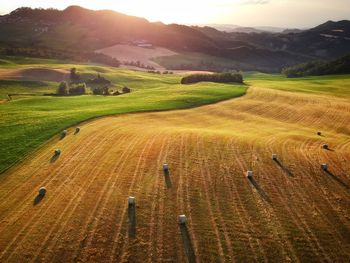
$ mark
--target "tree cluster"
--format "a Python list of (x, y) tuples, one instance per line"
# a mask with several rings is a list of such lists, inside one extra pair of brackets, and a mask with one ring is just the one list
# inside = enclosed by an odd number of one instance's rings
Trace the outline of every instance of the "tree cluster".
[(182, 84), (189, 84), (196, 83), (204, 81), (205, 82), (229, 83), (243, 83), (243, 78), (242, 74), (238, 73), (216, 73), (212, 74), (193, 74), (182, 78), (181, 83)]
[(94, 87), (92, 90), (92, 91), (94, 95), (106, 95), (104, 96), (110, 95), (109, 89), (108, 86), (103, 86), (105, 87)]
[(111, 83), (112, 82), (103, 77), (102, 77), (99, 73), (96, 78), (91, 79), (87, 80), (87, 84), (94, 85), (110, 85)]
[(70, 85), (66, 82), (61, 82), (57, 90), (57, 94), (62, 96), (73, 95), (81, 95), (86, 94), (86, 85), (85, 83), (81, 83), (76, 85), (72, 84)]
[(336, 60), (330, 61), (315, 61), (309, 62), (286, 68), (282, 70), (282, 74), (283, 74), (290, 78), (309, 76), (331, 75), (332, 74), (350, 74), (350, 55), (348, 55), (343, 57)]

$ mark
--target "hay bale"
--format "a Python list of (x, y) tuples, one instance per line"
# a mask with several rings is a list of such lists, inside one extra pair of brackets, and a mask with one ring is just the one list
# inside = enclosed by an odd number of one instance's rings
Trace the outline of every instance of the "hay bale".
[(62, 136), (66, 136), (68, 132), (67, 130), (63, 130), (62, 132)]
[(277, 160), (277, 154), (272, 154), (272, 160)]
[(80, 132), (80, 127), (76, 127), (76, 133)]
[(129, 196), (128, 199), (128, 205), (130, 206), (134, 206), (136, 202), (136, 201), (135, 197)]
[(318, 133), (317, 131), (317, 135), (320, 136), (323, 134), (319, 131)]
[(41, 189), (40, 187), (38, 192), (40, 196), (44, 196), (46, 193), (46, 188), (45, 187), (41, 187)]
[(247, 171), (246, 175), (248, 179), (249, 177), (249, 179), (253, 178), (253, 171)]
[(326, 144), (323, 144), (322, 147), (324, 149), (328, 149), (330, 147)]
[(164, 163), (163, 166), (163, 170), (164, 172), (168, 172), (169, 171), (169, 167), (167, 163)]
[(61, 154), (61, 150), (59, 149), (55, 149), (55, 152), (54, 152), (56, 156)]
[(326, 164), (321, 164), (321, 166), (322, 170), (327, 171), (328, 169), (328, 165)]
[(185, 215), (179, 215), (178, 220), (179, 224), (184, 225), (187, 223), (187, 219)]

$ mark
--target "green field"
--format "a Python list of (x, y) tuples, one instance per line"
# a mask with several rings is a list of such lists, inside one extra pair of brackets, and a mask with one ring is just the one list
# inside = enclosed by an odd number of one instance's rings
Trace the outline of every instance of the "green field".
[(199, 106), (243, 95), (248, 87), (242, 85), (203, 83), (192, 85), (180, 85), (180, 75), (162, 75), (118, 69), (114, 68), (88, 65), (77, 65), (58, 63), (52, 60), (32, 59), (1, 59), (0, 69), (18, 69), (39, 67), (44, 68), (69, 69), (75, 66), (84, 78), (88, 78), (100, 73), (105, 77), (113, 82), (113, 88), (119, 88), (125, 85), (132, 89), (132, 93), (119, 96), (95, 96), (91, 95), (63, 97), (49, 96), (37, 96), (55, 91), (59, 83), (38, 81), (14, 81), (4, 80), (0, 81), (0, 99), (5, 100), (8, 94), (17, 93), (21, 96), (12, 96), (13, 100), (0, 104), (0, 131), (1, 135), (0, 144), (0, 171), (4, 171), (9, 166), (22, 158), (31, 151), (65, 128), (76, 124), (85, 120), (100, 116), (124, 113), (178, 109)]

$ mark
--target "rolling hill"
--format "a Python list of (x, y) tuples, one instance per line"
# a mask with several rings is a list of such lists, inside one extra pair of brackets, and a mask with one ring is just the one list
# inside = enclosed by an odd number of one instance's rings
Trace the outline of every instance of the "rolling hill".
[(350, 53), (350, 30), (349, 21), (329, 22), (309, 30), (292, 33), (275, 33), (263, 32), (259, 33), (223, 32), (210, 27), (192, 27), (174, 24), (150, 23), (146, 19), (129, 16), (109, 10), (94, 11), (75, 6), (71, 6), (64, 10), (19, 8), (9, 14), (0, 17), (0, 46), (4, 54), (8, 48), (30, 48), (40, 50), (50, 49), (59, 52), (77, 52), (83, 49), (91, 52), (120, 44), (132, 44), (136, 41), (146, 41), (156, 47), (166, 48), (175, 51), (176, 53), (193, 52), (201, 53), (215, 57), (228, 59), (232, 61), (231, 69), (236, 69), (236, 65), (244, 65), (244, 70), (257, 70), (271, 72), (279, 72), (283, 67), (290, 66), (318, 58), (333, 59)]
[[(266, 78), (259, 83), (252, 79), (248, 94), (243, 97), (195, 109), (157, 113), (131, 114), (98, 119), (81, 125), (77, 135), (72, 127), (64, 139), (54, 138), (23, 162), (9, 170), (0, 177), (0, 261), (32, 262), (97, 262), (187, 262), (177, 216), (184, 213), (188, 218), (187, 227), (194, 256), (198, 262), (347, 262), (350, 257), (350, 203), (349, 154), (350, 148), (349, 99), (335, 96), (276, 90), (270, 86), (285, 87), (284, 82)], [(128, 238), (128, 196), (136, 197), (136, 238)], [(168, 179), (162, 172), (163, 162), (169, 163), (170, 174)], [(44, 197), (38, 198), (37, 191), (44, 185), (48, 191)], [(58, 147), (62, 152), (58, 159), (52, 159), (53, 153)], [(249, 180), (245, 175), (247, 170), (253, 170), (253, 179)], [(328, 163), (330, 169), (322, 171), (321, 163)], [(271, 159), (272, 152), (278, 154), (277, 162)], [(312, 90), (305, 79), (299, 82)], [(324, 143), (330, 144), (329, 150), (321, 148)], [(322, 136), (317, 136), (316, 131), (322, 131)]]
[[(246, 28), (225, 32), (207, 26), (203, 27), (156, 23), (108, 10), (93, 11), (77, 6), (71, 6), (63, 10), (20, 8), (0, 18), (0, 262), (83, 262), (186, 262), (190, 263), (289, 262), (350, 262), (350, 73), (350, 21), (327, 22), (309, 30), (291, 30), (275, 33)], [(205, 72), (169, 72), (164, 69), (211, 70), (225, 73)], [(281, 74), (268, 74), (254, 71), (278, 72), (286, 67), (285, 74), (299, 78), (287, 78)], [(134, 65), (137, 59), (138, 70), (126, 68), (127, 64)], [(246, 71), (232, 73), (233, 69)]]

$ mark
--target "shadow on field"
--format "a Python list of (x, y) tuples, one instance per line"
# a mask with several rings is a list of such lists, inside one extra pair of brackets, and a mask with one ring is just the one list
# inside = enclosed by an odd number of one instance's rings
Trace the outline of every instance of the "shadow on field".
[(328, 147), (327, 148), (323, 148), (328, 151), (334, 152), (335, 150)]
[(35, 198), (33, 202), (33, 204), (34, 206), (40, 203), (45, 196), (46, 195), (38, 194)]
[(63, 132), (60, 136), (60, 140), (63, 140), (66, 136), (65, 132), (64, 134)]
[(285, 166), (277, 159), (272, 160), (277, 163), (276, 164), (289, 176), (292, 177), (294, 177), (294, 176), (290, 170)]
[(271, 203), (271, 201), (269, 197), (266, 193), (255, 180), (253, 177), (248, 177), (249, 180), (256, 189), (261, 197), (266, 201), (266, 202)]
[(50, 162), (51, 163), (53, 163), (59, 158), (60, 154), (56, 154), (56, 153), (51, 157)]
[(172, 184), (170, 176), (169, 170), (165, 170), (164, 173), (164, 175), (166, 186), (168, 189), (172, 187)]
[(185, 253), (187, 257), (189, 263), (195, 263), (196, 261), (196, 259), (192, 244), (188, 229), (186, 224), (180, 224), (180, 229), (183, 242), (185, 250)]
[(338, 182), (338, 183), (349, 191), (350, 190), (350, 186), (346, 184), (346, 183), (331, 172), (329, 170), (325, 170), (324, 172), (329, 175), (332, 179)]
[(129, 204), (128, 207), (128, 237), (131, 238), (135, 238), (136, 236), (136, 207), (133, 203), (133, 205)]

